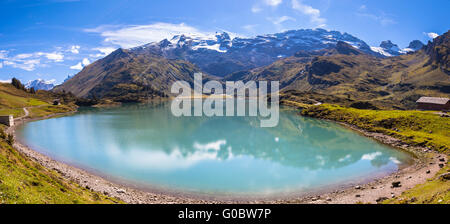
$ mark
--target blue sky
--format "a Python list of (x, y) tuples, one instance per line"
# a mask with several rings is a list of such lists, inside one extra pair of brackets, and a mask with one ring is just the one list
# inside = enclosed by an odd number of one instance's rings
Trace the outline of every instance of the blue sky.
[(378, 46), (381, 41), (389, 39), (403, 48), (413, 39), (418, 39), (426, 43), (433, 34), (442, 34), (450, 28), (450, 0), (421, 1), (417, 0), (351, 0), (204, 0), (177, 1), (173, 0), (131, 0), (125, 1), (102, 0), (0, 0), (0, 81), (16, 77), (25, 82), (39, 78), (47, 80), (53, 79), (59, 84), (69, 75), (76, 74), (84, 66), (97, 60), (118, 47), (127, 48), (169, 37), (180, 32), (199, 33), (213, 33), (219, 31), (228, 31), (237, 35), (249, 37), (260, 34), (273, 33), (291, 29), (314, 28), (321, 27), (326, 29), (347, 32), (365, 41), (372, 46)]

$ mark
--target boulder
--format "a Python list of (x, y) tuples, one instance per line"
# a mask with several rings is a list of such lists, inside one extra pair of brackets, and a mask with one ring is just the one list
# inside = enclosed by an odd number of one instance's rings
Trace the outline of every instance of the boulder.
[(388, 200), (388, 198), (386, 197), (380, 197), (375, 201), (378, 203), (380, 203), (386, 200)]
[(392, 182), (392, 188), (397, 188), (401, 187), (401, 182), (399, 181), (394, 181), (396, 182)]
[(443, 174), (439, 176), (439, 180), (440, 179), (445, 181), (450, 180), (450, 172)]

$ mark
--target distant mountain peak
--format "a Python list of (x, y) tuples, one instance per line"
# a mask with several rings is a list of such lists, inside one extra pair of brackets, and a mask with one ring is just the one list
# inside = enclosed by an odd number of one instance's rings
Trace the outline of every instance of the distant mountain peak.
[(419, 40), (414, 40), (412, 41), (411, 41), (408, 47), (409, 49), (413, 49), (415, 51), (419, 50), (424, 46), (426, 45)]
[(418, 40), (415, 40), (411, 42), (407, 48), (400, 49), (398, 45), (393, 43), (391, 40), (385, 40), (387, 41), (382, 41), (379, 47), (371, 47), (372, 51), (374, 51), (386, 57), (398, 56), (401, 55), (417, 51), (421, 49), (424, 46), (423, 43)]
[(398, 52), (399, 48), (398, 45), (397, 45), (391, 42), (393, 41), (389, 40), (385, 40), (387, 41), (382, 41), (380, 45), (380, 47), (381, 47), (385, 49), (392, 50), (397, 50)]
[(24, 86), (27, 88), (33, 88), (36, 90), (50, 90), (54, 88), (56, 80), (48, 80), (48, 81), (41, 79), (37, 79), (35, 80), (31, 80)]

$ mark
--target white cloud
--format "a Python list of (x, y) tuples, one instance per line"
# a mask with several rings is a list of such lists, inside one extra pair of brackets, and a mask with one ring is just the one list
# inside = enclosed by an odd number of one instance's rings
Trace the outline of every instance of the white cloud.
[(8, 51), (4, 50), (0, 50), (0, 59), (7, 59)]
[(21, 61), (14, 62), (16, 61), (5, 61), (3, 62), (5, 66), (10, 66), (14, 68), (19, 68), (27, 71), (31, 71), (35, 70), (35, 67), (39, 65), (40, 65), (40, 59), (33, 59), (29, 60), (25, 60)]
[(38, 52), (37, 55), (40, 56), (45, 56), (46, 58), (55, 62), (63, 62), (64, 56), (62, 53), (58, 52), (47, 53), (43, 52)]
[(10, 79), (8, 80), (0, 80), (0, 83), (10, 83), (13, 81)]
[(14, 56), (8, 56), (9, 52), (5, 50), (0, 50), (0, 59), (4, 60), (3, 66), (8, 66), (21, 69), (28, 71), (33, 71), (38, 66), (44, 67), (47, 66), (46, 63), (59, 62), (64, 62), (64, 55), (60, 52), (56, 51), (54, 52), (42, 52), (24, 53), (18, 54)]
[(386, 16), (385, 14), (377, 15), (372, 14), (368, 13), (359, 13), (361, 12), (355, 14), (362, 17), (365, 17), (373, 20), (380, 23), (383, 26), (389, 25), (396, 24), (396, 21)]
[(434, 39), (439, 36), (439, 34), (432, 32), (428, 33), (425, 33), (430, 39)]
[(100, 57), (104, 57), (108, 55), (117, 49), (118, 48), (108, 47), (100, 47), (96, 48), (91, 49), (97, 51), (101, 52), (102, 53), (95, 54), (91, 54), (88, 56), (97, 58)]
[(77, 63), (76, 65), (72, 66), (70, 66), (70, 69), (77, 70), (82, 70), (83, 68), (83, 66), (81, 62)]
[(367, 12), (367, 6), (365, 5), (361, 5), (357, 11), (356, 15), (361, 17), (365, 17), (373, 20), (380, 23), (382, 26), (393, 25), (391, 24), (396, 24), (396, 21), (391, 18), (383, 12), (376, 14), (377, 15)]
[(0, 62), (0, 68), (3, 68), (3, 64), (4, 63)]
[(81, 70), (86, 66), (90, 64), (90, 61), (86, 58), (83, 59), (83, 60), (75, 65), (69, 67), (70, 69), (77, 70)]
[(267, 5), (275, 7), (281, 4), (282, 2), (282, 0), (264, 0), (265, 4), (267, 4)]
[(155, 23), (148, 25), (132, 25), (123, 27), (113, 26), (102, 26), (92, 29), (86, 29), (85, 32), (89, 32), (98, 33), (103, 37), (105, 42), (117, 45), (123, 48), (130, 48), (135, 47), (149, 43), (153, 42), (157, 42), (166, 39), (171, 39), (174, 35), (187, 34), (195, 36), (206, 36), (211, 34), (209, 33), (203, 32), (193, 27), (187, 25), (183, 23), (179, 24), (161, 23)]
[(86, 58), (85, 57), (82, 61), (83, 66), (86, 66), (90, 64), (90, 61)]
[(77, 45), (73, 45), (69, 51), (73, 53), (74, 54), (79, 54), (79, 52), (80, 46)]
[(297, 21), (293, 18), (288, 16), (284, 16), (280, 17), (272, 18), (271, 17), (267, 19), (270, 20), (273, 24), (277, 25), (280, 25), (282, 23), (290, 20), (291, 21)]
[(319, 9), (316, 9), (308, 5), (303, 4), (301, 1), (296, 0), (292, 0), (292, 8), (296, 10), (305, 15), (309, 16), (311, 22), (315, 24), (319, 27), (325, 27), (326, 25), (326, 19), (321, 17), (321, 13)]
[(20, 59), (24, 59), (28, 58), (33, 57), (33, 54), (19, 54), (15, 56), (15, 58)]

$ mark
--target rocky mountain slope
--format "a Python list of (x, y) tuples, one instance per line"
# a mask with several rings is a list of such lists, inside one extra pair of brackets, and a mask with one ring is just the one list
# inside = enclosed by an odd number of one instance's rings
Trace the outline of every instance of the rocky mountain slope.
[(297, 95), (304, 93), (315, 93), (335, 96), (349, 102), (356, 101), (368, 101), (380, 107), (391, 108), (413, 108), (415, 100), (424, 95), (450, 97), (450, 79), (448, 55), (449, 51), (449, 31), (430, 43), (420, 51), (396, 57), (380, 58), (367, 54), (343, 42), (338, 43), (337, 47), (313, 52), (299, 52), (294, 56), (280, 60), (268, 66), (237, 73), (227, 76), (228, 79), (235, 80), (242, 79), (246, 81), (251, 80), (279, 80), (282, 91)]
[[(248, 39), (232, 38), (226, 33), (219, 34), (209, 39), (204, 37), (196, 38), (180, 35), (171, 40), (166, 40), (127, 50), (120, 49), (86, 67), (82, 71), (53, 90), (70, 92), (79, 97), (100, 98), (123, 102), (140, 101), (151, 98), (168, 96), (171, 84), (175, 81), (183, 80), (192, 84), (194, 72), (203, 72), (207, 79), (221, 79), (207, 74), (210, 73), (225, 76), (222, 80), (267, 80), (280, 81), (280, 87), (285, 91), (331, 95), (350, 101), (370, 101), (375, 104), (386, 107), (411, 108), (418, 97), (422, 95), (446, 96), (450, 93), (448, 54), (448, 32), (422, 48), (419, 41), (411, 42), (410, 47), (421, 50), (398, 56), (385, 58), (373, 52), (367, 44), (351, 35), (338, 32), (318, 29), (314, 30), (298, 30)], [(393, 50), (397, 46), (388, 41), (381, 46)]]
[(96, 98), (111, 99), (122, 102), (137, 101), (142, 101), (150, 98), (159, 97), (163, 97), (170, 91), (170, 87), (173, 82), (179, 80), (183, 80), (193, 84), (193, 76), (195, 72), (201, 72), (196, 66), (188, 62), (180, 60), (170, 60), (157, 55), (130, 50), (118, 49), (106, 57), (95, 62), (86, 67), (79, 73), (61, 85), (54, 88), (54, 91), (63, 91), (70, 92), (79, 97)]

